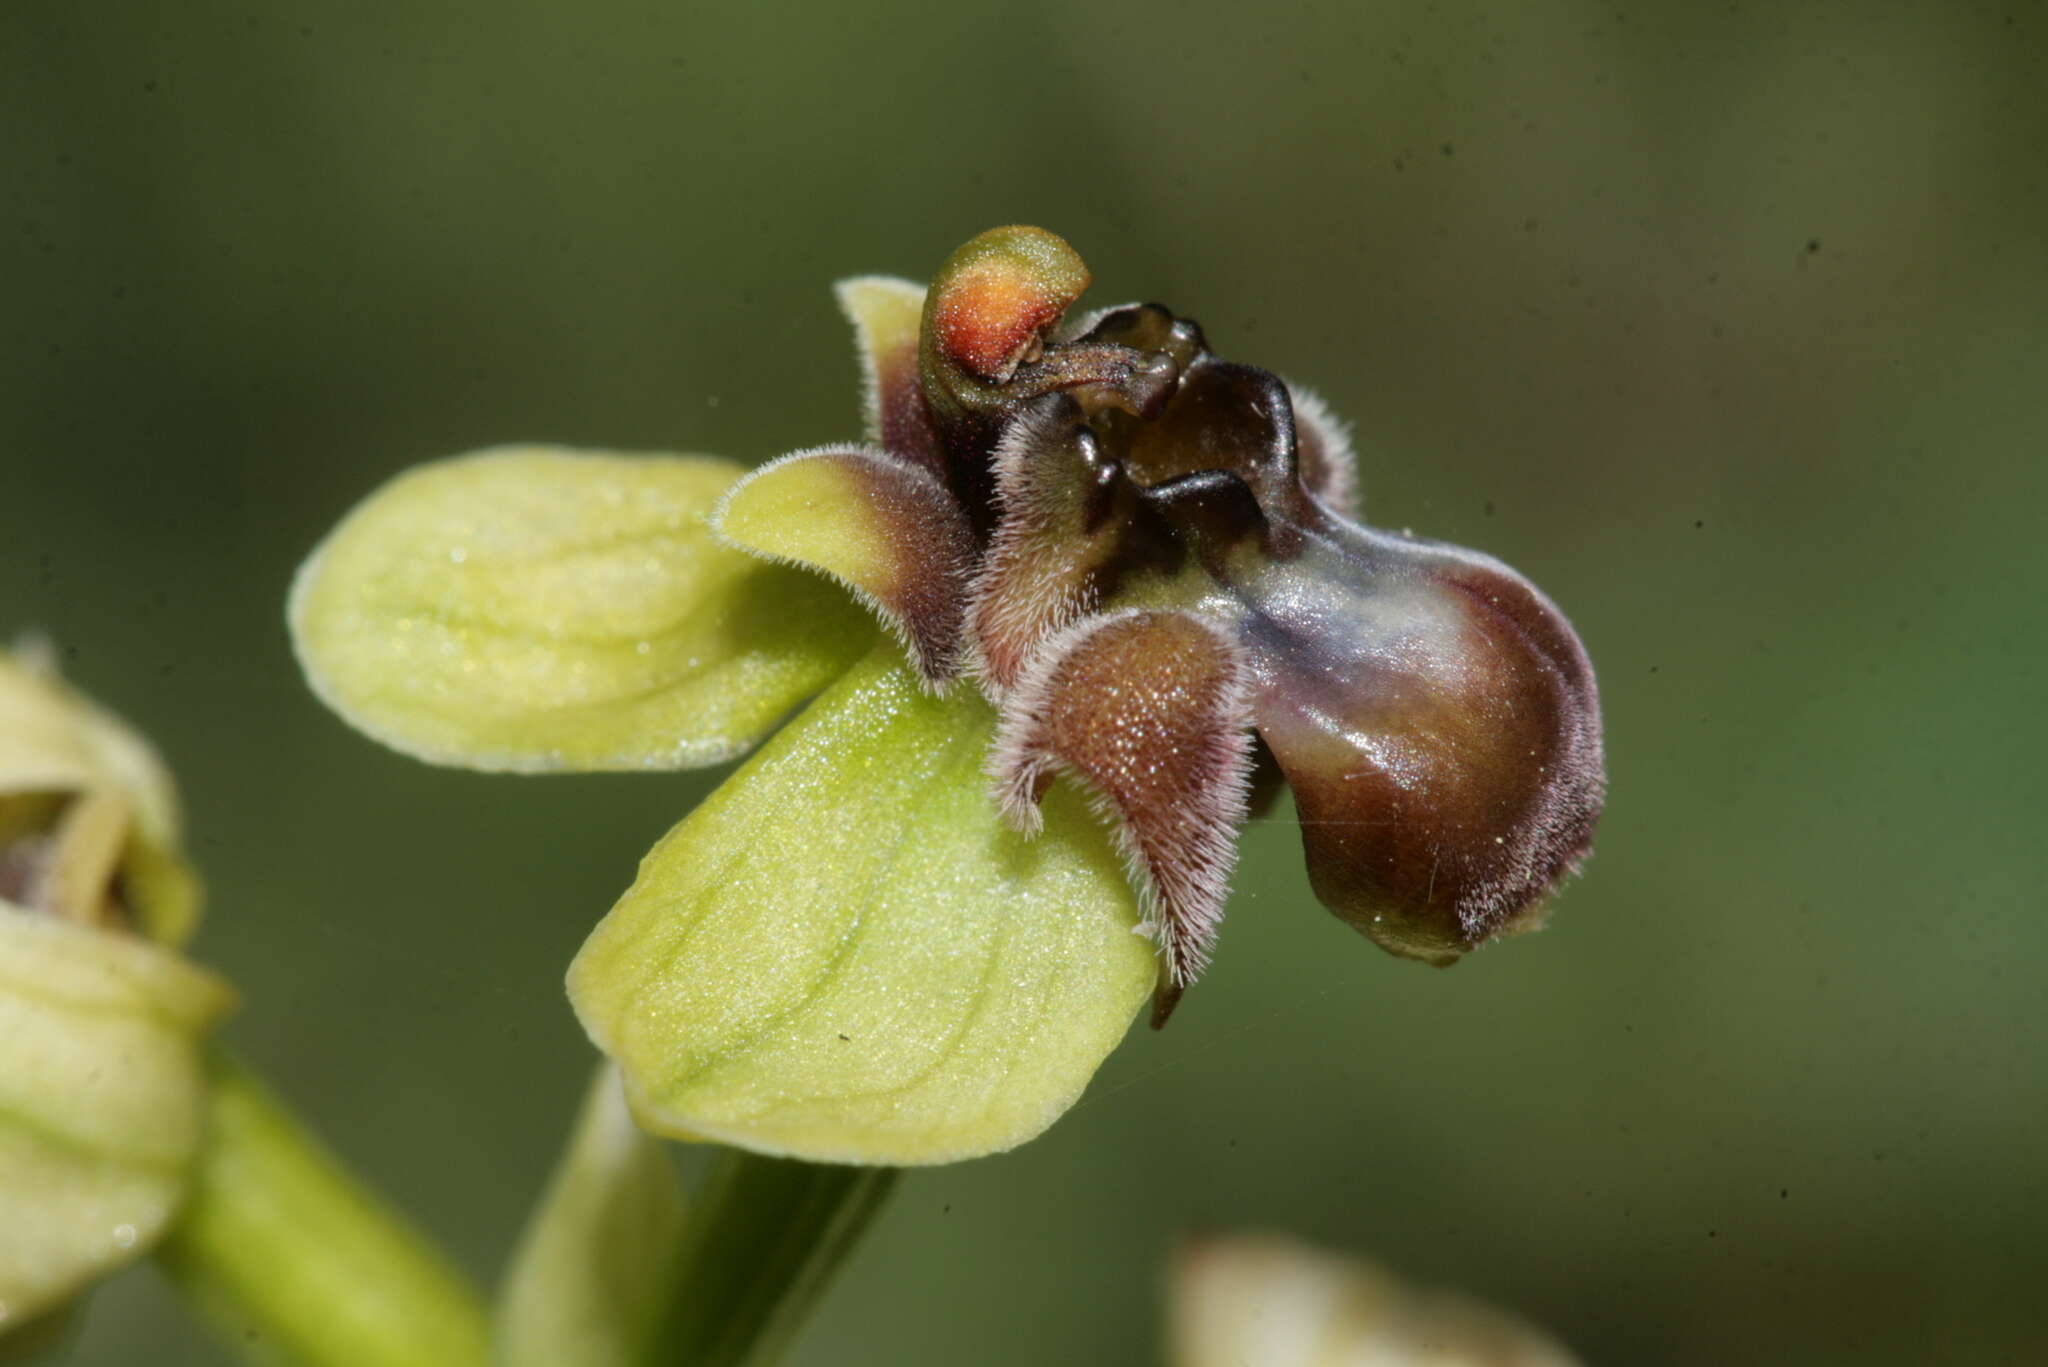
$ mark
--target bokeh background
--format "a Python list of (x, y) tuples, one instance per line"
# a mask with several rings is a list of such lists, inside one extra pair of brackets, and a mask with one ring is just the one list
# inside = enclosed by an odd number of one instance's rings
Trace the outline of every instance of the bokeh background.
[[(958, 240), (1000, 221), (1037, 221), (1068, 235), (1095, 267), (1099, 302), (1153, 296), (1201, 319), (1220, 348), (1315, 384), (1357, 427), (1372, 520), (1485, 547), (1530, 572), (1577, 620), (1605, 686), (1613, 795), (1597, 855), (1548, 930), (1441, 973), (1385, 958), (1313, 904), (1286, 809), (1254, 828), (1218, 964), (1163, 1036), (1136, 1030), (1066, 1121), (1015, 1155), (914, 1176), (828, 1301), (799, 1365), (1153, 1362), (1161, 1265), (1179, 1231), (1278, 1226), (1519, 1306), (1602, 1363), (2008, 1363), (2048, 1361), (2048, 925), (2042, 847), (2047, 818), (2048, 10), (2026, 3), (1092, 5), (108, 3), (13, 2), (0, 11), (0, 626), (51, 632), (73, 677), (157, 736), (181, 775), (213, 901), (199, 951), (246, 989), (233, 1040), (353, 1159), (489, 1279), (543, 1176), (592, 1058), (562, 1000), (561, 970), (646, 848), (716, 776), (508, 779), (435, 771), (378, 750), (316, 707), (290, 661), (279, 610), (295, 562), (357, 497), (413, 461), (516, 438), (759, 457), (855, 433), (855, 368), (826, 286), (850, 272), (927, 273)], [(176, 1366), (227, 1360), (147, 1267), (104, 1290), (68, 1361)]]

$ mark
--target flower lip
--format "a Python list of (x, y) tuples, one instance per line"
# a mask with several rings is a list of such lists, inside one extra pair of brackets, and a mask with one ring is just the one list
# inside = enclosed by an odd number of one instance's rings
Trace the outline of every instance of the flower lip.
[[(957, 538), (890, 534), (889, 582), (964, 585), (959, 612), (919, 611), (918, 620), (959, 622), (958, 647), (921, 640), (914, 622), (898, 621), (936, 684), (931, 661), (965, 660), (1003, 716), (991, 777), (1014, 818), (1056, 770), (1103, 801), (1120, 828), (1163, 951), (1162, 1008), (1206, 959), (1217, 927), (1231, 841), (1242, 794), (1263, 751), (1296, 793), (1311, 884), (1331, 911), (1395, 953), (1445, 964), (1486, 940), (1533, 925), (1542, 899), (1588, 850), (1604, 792), (1597, 691), (1582, 646), (1556, 607), (1526, 579), (1488, 556), (1353, 523), (1348, 443), (1325, 409), (1268, 371), (1213, 354), (1201, 327), (1154, 302), (1110, 308), (1063, 329), (1058, 319), (1088, 280), (1071, 248), (1039, 230), (1002, 228), (969, 242), (939, 271), (922, 307), (916, 390), (893, 389), (893, 430), (910, 438), (878, 455), (935, 470), (926, 505), (903, 526), (947, 526), (946, 499), (963, 527), (969, 568), (961, 574)], [(1198, 740), (1167, 725), (1196, 677), (1245, 677), (1247, 687), (1212, 694)], [(1181, 640), (1207, 641), (1219, 655), (1194, 674), (1165, 664)], [(868, 358), (870, 375), (903, 375), (898, 352)], [(1123, 620), (1114, 644), (1088, 625)], [(1119, 677), (1090, 652), (1131, 670)]]
[[(942, 445), (955, 459), (986, 460), (975, 443), (994, 410), (1005, 414), (996, 461), (1024, 467), (999, 488), (988, 552), (969, 614), (998, 693), (1065, 623), (1129, 604), (1187, 612), (1222, 628), (1256, 681), (1240, 722), (1257, 733), (1297, 795), (1312, 886), (1335, 913), (1395, 953), (1446, 964), (1486, 940), (1533, 924), (1543, 897), (1588, 851), (1604, 791), (1597, 690), (1582, 645), (1555, 606), (1521, 575), (1487, 556), (1355, 524), (1340, 512), (1346, 475), (1321, 448), (1304, 460), (1304, 426), (1288, 385), (1266, 370), (1213, 355), (1200, 326), (1155, 303), (1108, 309), (1038, 350), (1042, 374), (1071, 370), (1077, 377), (1049, 389), (1035, 379), (962, 421), (933, 405)], [(1118, 350), (1140, 355), (1116, 379), (1063, 360), (1067, 348), (1091, 356)], [(1182, 883), (1170, 853), (1149, 866), (1154, 885)], [(1324, 447), (1327, 417), (1306, 404), (1308, 437)], [(1189, 921), (1213, 925), (1212, 907), (1186, 908)], [(1117, 775), (1102, 771), (1083, 780), (1114, 789)], [(1161, 754), (1144, 764), (1187, 764), (1183, 755)], [(927, 393), (948, 389), (928, 368)], [(1063, 520), (1055, 507), (1062, 495), (1075, 506)]]

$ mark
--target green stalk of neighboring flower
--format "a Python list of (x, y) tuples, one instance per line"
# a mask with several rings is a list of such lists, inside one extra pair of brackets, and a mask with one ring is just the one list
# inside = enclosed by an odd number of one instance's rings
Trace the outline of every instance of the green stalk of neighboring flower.
[(488, 1333), (482, 1304), (459, 1272), (341, 1167), (244, 1068), (216, 1053), (210, 1065), (209, 1144), (189, 1205), (156, 1256), (165, 1271), (250, 1361), (299, 1367), (472, 1367), (486, 1362)]

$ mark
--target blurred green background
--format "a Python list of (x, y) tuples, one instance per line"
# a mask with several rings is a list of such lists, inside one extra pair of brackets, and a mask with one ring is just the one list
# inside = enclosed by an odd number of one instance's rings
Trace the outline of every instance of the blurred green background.
[[(2048, 1081), (2044, 477), (2048, 417), (2048, 10), (2033, 4), (1032, 5), (15, 3), (0, 11), (0, 629), (46, 628), (75, 679), (158, 737), (182, 779), (213, 903), (199, 950), (246, 989), (232, 1038), (350, 1156), (488, 1278), (543, 1177), (591, 1059), (560, 991), (566, 961), (650, 844), (716, 776), (509, 779), (428, 770), (353, 736), (309, 698), (289, 657), (279, 610), (295, 562), (355, 499), (410, 462), (516, 438), (762, 457), (855, 433), (855, 366), (826, 286), (851, 272), (927, 273), (957, 241), (1000, 221), (1043, 222), (1088, 256), (1102, 302), (1152, 296), (1200, 318), (1221, 350), (1314, 384), (1357, 426), (1371, 519), (1485, 547), (1530, 572), (1578, 622), (1605, 686), (1613, 793), (1597, 856), (1546, 932), (1440, 974), (1384, 957), (1313, 904), (1285, 809), (1253, 830), (1218, 964), (1163, 1036), (1136, 1030), (1066, 1121), (1015, 1155), (913, 1176), (803, 1343), (800, 1365), (1154, 1361), (1160, 1265), (1180, 1230), (1280, 1226), (1518, 1306), (1603, 1363), (2002, 1363), (2048, 1361)], [(68, 1361), (189, 1365), (226, 1359), (146, 1268), (104, 1290)]]

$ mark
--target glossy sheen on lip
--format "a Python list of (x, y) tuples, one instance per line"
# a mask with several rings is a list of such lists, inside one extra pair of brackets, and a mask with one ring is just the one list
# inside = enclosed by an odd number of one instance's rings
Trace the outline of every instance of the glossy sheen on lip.
[(952, 256), (922, 300), (918, 334), (850, 304), (869, 344), (871, 446), (798, 453), (740, 486), (727, 517), (827, 468), (843, 490), (838, 528), (859, 527), (860, 554), (776, 552), (836, 573), (898, 629), (931, 687), (969, 671), (1003, 715), (988, 771), (1005, 810), (1023, 828), (1055, 773), (1076, 778), (1116, 822), (1163, 951), (1158, 1020), (1208, 959), (1261, 742), (1296, 795), (1311, 884), (1333, 912), (1395, 953), (1445, 964), (1486, 940), (1533, 925), (1542, 899), (1588, 852), (1604, 794), (1598, 698), (1591, 667), (1568, 621), (1526, 578), (1481, 553), (1359, 525), (1347, 438), (1318, 402), (1265, 371), (1213, 355), (1199, 326), (1151, 303), (1106, 310), (1061, 333), (1057, 321), (1089, 282), (1086, 268), (1063, 240), (1036, 228), (986, 232)]

